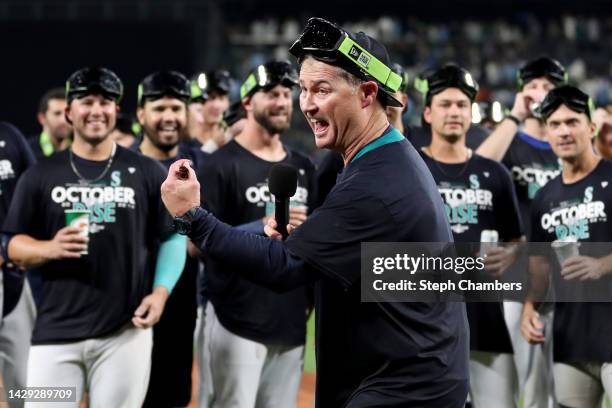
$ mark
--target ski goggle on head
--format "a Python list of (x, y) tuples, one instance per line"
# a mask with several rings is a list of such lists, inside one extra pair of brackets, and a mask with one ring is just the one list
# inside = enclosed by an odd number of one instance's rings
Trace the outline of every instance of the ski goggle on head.
[(592, 99), (578, 88), (568, 85), (564, 85), (550, 90), (538, 109), (543, 120), (546, 121), (561, 105), (565, 105), (571, 110), (578, 113), (584, 113), (591, 121), (594, 110), (594, 104)]
[(522, 90), (526, 83), (534, 79), (544, 77), (549, 79), (555, 86), (559, 86), (568, 83), (568, 75), (562, 64), (557, 60), (547, 57), (540, 57), (526, 63), (517, 73), (517, 82), (519, 90)]
[(250, 96), (260, 89), (268, 90), (277, 85), (282, 85), (289, 88), (297, 86), (299, 81), (297, 72), (293, 66), (287, 61), (270, 61), (266, 63), (258, 66), (250, 72), (246, 79), (240, 87), (240, 95), (241, 99)]
[(188, 101), (191, 95), (190, 84), (189, 80), (181, 73), (174, 71), (164, 71), (151, 74), (144, 78), (138, 87), (138, 106), (142, 107), (147, 99), (158, 99), (167, 96), (175, 97), (184, 101)]
[(339, 65), (351, 72), (356, 70), (374, 79), (389, 92), (394, 93), (399, 89), (402, 83), (402, 77), (393, 71), (390, 67), (353, 39), (349, 33), (336, 24), (321, 18), (313, 17), (308, 22), (301, 35), (290, 48), (289, 52), (299, 60), (308, 53), (317, 59), (335, 64), (341, 57), (351, 65)]
[(414, 85), (425, 97), (426, 104), (430, 103), (433, 96), (449, 88), (457, 88), (463, 92), (473, 103), (479, 90), (479, 86), (468, 71), (454, 64), (449, 64), (429, 74), (426, 79), (421, 79), (419, 83)]
[(67, 79), (65, 89), (68, 103), (74, 99), (93, 94), (100, 94), (119, 103), (123, 94), (123, 84), (117, 75), (112, 71), (106, 68), (100, 67), (86, 67), (75, 72)]
[(192, 79), (191, 86), (191, 95), (192, 101), (198, 100), (205, 101), (208, 99), (213, 92), (223, 95), (229, 94), (231, 87), (231, 77), (228, 71), (224, 70), (217, 70), (213, 71), (197, 73)]

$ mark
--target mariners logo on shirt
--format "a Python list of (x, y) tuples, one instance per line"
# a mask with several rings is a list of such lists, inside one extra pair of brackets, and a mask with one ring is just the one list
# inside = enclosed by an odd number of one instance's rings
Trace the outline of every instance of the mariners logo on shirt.
[(469, 230), (470, 226), (478, 224), (478, 215), (479, 211), (491, 211), (493, 208), (493, 195), (491, 191), (481, 188), (480, 180), (478, 174), (470, 174), (468, 187), (463, 183), (440, 182), (438, 188), (443, 200), (446, 213), (453, 232), (459, 234)]
[(0, 160), (0, 180), (6, 180), (14, 178), (15, 176), (11, 161), (7, 160)]
[(557, 239), (561, 240), (570, 237), (574, 237), (578, 240), (584, 240), (590, 237), (589, 227), (593, 224), (601, 222), (607, 222), (606, 206), (604, 202), (600, 201), (593, 201), (594, 187), (590, 186), (585, 189), (582, 199), (569, 200), (562, 202), (556, 207), (541, 216), (540, 221), (541, 227), (550, 234), (554, 233)]
[[(245, 191), (245, 197), (247, 201), (259, 207), (265, 207), (267, 216), (274, 214), (274, 197), (269, 190), (267, 181), (258, 183), (254, 186), (248, 187)], [(306, 206), (308, 198), (308, 191), (305, 187), (298, 186), (295, 195), (290, 198), (290, 206)]]
[(560, 174), (560, 166), (552, 167), (554, 166), (544, 166), (539, 163), (532, 163), (531, 165), (517, 166), (518, 165), (513, 166), (511, 170), (513, 179), (520, 185), (527, 186), (527, 194), (529, 199), (533, 199), (538, 190), (555, 177)]
[(135, 192), (133, 188), (125, 186), (121, 186), (121, 171), (113, 171), (110, 176), (110, 183), (104, 181), (101, 183), (107, 183), (111, 185), (104, 184), (68, 183), (62, 186), (56, 186), (51, 191), (51, 197), (52, 201), (61, 205), (64, 209), (83, 210), (90, 210), (90, 233), (96, 233), (104, 229), (104, 224), (112, 223), (116, 223), (116, 213), (118, 208), (127, 208), (132, 210), (136, 209)]

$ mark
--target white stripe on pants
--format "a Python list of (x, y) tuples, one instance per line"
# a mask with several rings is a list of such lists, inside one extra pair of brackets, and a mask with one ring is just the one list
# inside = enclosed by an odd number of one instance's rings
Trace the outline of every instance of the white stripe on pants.
[(217, 408), (280, 408), (295, 407), (302, 373), (304, 345), (295, 347), (265, 345), (238, 336), (225, 329), (218, 320), (210, 301), (207, 308), (205, 322), (206, 328), (204, 343), (204, 364), (210, 375), (205, 381), (205, 387), (199, 391), (205, 394), (201, 400), (206, 402), (209, 406), (200, 406), (200, 408), (212, 407)]
[[(31, 337), (36, 315), (36, 309), (29, 285), (26, 278), (20, 298), (17, 304), (10, 314), (6, 316), (0, 325), (0, 375), (2, 375), (5, 389), (21, 389), (26, 386), (28, 355), (31, 342)], [(15, 400), (9, 404), (11, 408), (23, 407), (23, 401)], [(3, 300), (0, 296), (0, 304)]]
[(545, 343), (541, 345), (530, 345), (523, 337), (520, 330), (523, 305), (519, 302), (513, 301), (504, 301), (504, 316), (511, 339), (520, 388), (523, 392), (523, 408), (540, 408), (555, 407), (553, 369), (553, 321), (554, 315), (552, 307), (549, 311), (542, 312), (541, 317), (545, 325), (544, 331), (545, 337)]
[[(53, 403), (53, 408), (71, 408), (78, 407), (85, 387), (89, 394), (89, 408), (132, 408), (141, 406), (146, 394), (150, 374), (152, 343), (152, 329), (137, 329), (131, 323), (112, 335), (67, 344), (49, 345), (35, 345), (31, 347), (28, 365), (28, 375), (27, 386), (32, 387), (76, 387), (76, 402), (68, 403)], [(50, 403), (26, 403), (26, 407), (47, 407)]]

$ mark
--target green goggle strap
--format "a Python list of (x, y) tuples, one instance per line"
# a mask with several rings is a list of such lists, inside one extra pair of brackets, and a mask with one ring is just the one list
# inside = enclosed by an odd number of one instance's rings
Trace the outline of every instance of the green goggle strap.
[(395, 92), (399, 89), (402, 83), (402, 77), (394, 72), (386, 65), (364, 49), (349, 37), (345, 35), (344, 39), (338, 48), (338, 51), (356, 63), (355, 64), (386, 87)]
[(254, 74), (252, 73), (251, 73), (240, 87), (240, 95), (241, 99), (244, 98), (250, 94), (251, 92), (258, 84)]
[(190, 90), (190, 96), (191, 100), (194, 100), (203, 97), (203, 93), (201, 89), (196, 81), (192, 81), (191, 83)]

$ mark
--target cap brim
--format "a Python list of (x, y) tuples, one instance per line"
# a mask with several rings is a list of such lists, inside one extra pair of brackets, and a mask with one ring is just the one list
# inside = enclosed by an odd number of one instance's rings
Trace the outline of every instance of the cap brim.
[(385, 100), (387, 106), (402, 108), (405, 106), (398, 100), (388, 92), (383, 89), (379, 87), (379, 92), (382, 92), (382, 96)]

